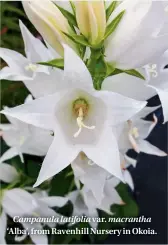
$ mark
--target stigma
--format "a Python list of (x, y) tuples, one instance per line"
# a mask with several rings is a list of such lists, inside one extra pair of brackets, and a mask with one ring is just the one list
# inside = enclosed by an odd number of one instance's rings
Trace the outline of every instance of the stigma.
[(91, 130), (95, 129), (95, 126), (89, 126), (85, 125), (83, 121), (84, 119), (84, 114), (82, 106), (81, 108), (80, 106), (78, 116), (76, 120), (77, 122), (77, 124), (79, 128), (78, 130), (74, 135), (75, 138), (78, 137), (82, 130), (82, 128), (85, 128)]
[(151, 75), (152, 77), (156, 78), (158, 75), (157, 68), (157, 64), (153, 64), (149, 65), (146, 65), (147, 72), (148, 71)]

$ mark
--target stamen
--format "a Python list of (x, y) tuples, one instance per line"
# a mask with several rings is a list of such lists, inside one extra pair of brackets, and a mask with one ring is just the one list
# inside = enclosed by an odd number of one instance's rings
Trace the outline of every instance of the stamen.
[(136, 138), (140, 137), (139, 136), (139, 133), (138, 128), (134, 127), (133, 127), (131, 131), (132, 135)]
[(31, 71), (35, 72), (37, 70), (38, 66), (34, 64), (30, 63), (29, 65), (25, 66), (25, 68), (27, 71)]
[(130, 129), (128, 133), (128, 138), (130, 142), (130, 143), (134, 150), (138, 153), (140, 152), (137, 144), (135, 139), (139, 137), (138, 128), (134, 127), (133, 128), (132, 121), (130, 120), (128, 120), (128, 125)]
[(76, 121), (77, 119), (77, 124), (79, 128), (78, 130), (74, 135), (75, 138), (78, 137), (82, 130), (82, 128), (86, 128), (90, 130), (95, 129), (95, 126), (88, 126), (83, 123), (84, 115), (83, 114), (83, 110), (81, 106), (79, 109), (79, 113), (77, 118)]

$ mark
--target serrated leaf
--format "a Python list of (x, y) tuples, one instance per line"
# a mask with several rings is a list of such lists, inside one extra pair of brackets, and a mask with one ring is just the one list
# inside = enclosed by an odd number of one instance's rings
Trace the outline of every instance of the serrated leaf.
[(106, 20), (108, 20), (110, 16), (116, 7), (117, 5), (117, 1), (113, 1), (106, 10)]
[(77, 27), (78, 25), (77, 24), (76, 17), (68, 11), (64, 9), (56, 4), (59, 9), (68, 21), (73, 25)]
[(106, 39), (110, 34), (111, 36), (112, 32), (114, 32), (119, 24), (125, 12), (125, 10), (123, 11), (117, 15), (117, 17), (107, 26), (105, 35), (104, 39)]
[(63, 34), (65, 35), (71, 40), (74, 42), (76, 42), (78, 44), (85, 46), (90, 46), (90, 45), (87, 40), (86, 40), (84, 36), (80, 35), (78, 35), (74, 34), (70, 35), (66, 33)]
[(64, 60), (62, 59), (55, 59), (45, 62), (40, 62), (37, 64), (48, 66), (54, 67), (62, 69), (64, 68)]
[(128, 74), (139, 78), (145, 80), (145, 78), (141, 73), (134, 69), (130, 69), (132, 70), (124, 70), (124, 72)]

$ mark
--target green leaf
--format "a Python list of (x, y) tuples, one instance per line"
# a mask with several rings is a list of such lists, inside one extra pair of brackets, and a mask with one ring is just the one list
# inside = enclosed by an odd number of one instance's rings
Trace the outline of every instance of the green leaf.
[(145, 78), (141, 73), (134, 69), (130, 69), (132, 70), (124, 70), (124, 72), (128, 74), (139, 78), (145, 80)]
[(123, 16), (125, 12), (125, 10), (123, 11), (117, 15), (117, 17), (107, 26), (105, 35), (104, 39), (106, 39), (110, 34), (111, 36), (111, 33), (115, 31)]
[(72, 34), (72, 35), (65, 33), (64, 33), (68, 38), (74, 42), (76, 42), (78, 44), (85, 46), (90, 46), (90, 45), (87, 40), (86, 40), (84, 36), (80, 35)]
[(117, 1), (113, 1), (106, 10), (106, 20), (108, 20), (110, 16), (116, 7), (117, 5)]
[(75, 26), (78, 27), (76, 19), (76, 17), (68, 11), (64, 9), (56, 4), (59, 9), (65, 17), (69, 22), (70, 23)]
[(62, 69), (64, 68), (64, 60), (62, 59), (55, 59), (45, 62), (40, 62), (37, 64), (48, 66), (54, 67)]

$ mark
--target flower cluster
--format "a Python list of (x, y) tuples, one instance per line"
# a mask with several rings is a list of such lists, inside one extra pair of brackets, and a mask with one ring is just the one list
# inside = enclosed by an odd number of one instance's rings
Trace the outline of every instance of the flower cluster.
[[(111, 209), (112, 204), (126, 205), (116, 188), (120, 182), (127, 183), (133, 191), (135, 186), (127, 167), (131, 164), (136, 168), (136, 159), (131, 158), (127, 153), (131, 148), (138, 154), (142, 152), (163, 157), (168, 154), (150, 143), (147, 138), (159, 122), (155, 111), (162, 106), (165, 124), (168, 120), (168, 71), (166, 67), (168, 63), (168, 19), (167, 4), (161, 1), (126, 0), (122, 1), (52, 1), (48, 0), (42, 1), (34, 0), (32, 1), (23, 1), (23, 7), (29, 19), (43, 38), (43, 42), (33, 36), (20, 20), (19, 23), (25, 47), (25, 56), (9, 49), (0, 48), (0, 56), (7, 64), (0, 72), (0, 78), (13, 81), (22, 81), (31, 94), (25, 99), (25, 103), (12, 108), (6, 107), (0, 112), (7, 117), (9, 123), (0, 124), (1, 136), (9, 148), (0, 158), (0, 180), (6, 183), (0, 192), (0, 206), (2, 210), (0, 217), (0, 242), (5, 243), (7, 216), (13, 217), (17, 215), (22, 216), (60, 216), (52, 207), (63, 207), (69, 200), (73, 206), (73, 211), (72, 215), (94, 217), (99, 217), (99, 209), (110, 215), (114, 214)], [(25, 165), (24, 154), (45, 157), (36, 182), (21, 183), (23, 172), (18, 172), (12, 165), (4, 163), (19, 154), (21, 163)], [(68, 176), (73, 176), (72, 187), (65, 196), (50, 196), (49, 185), (51, 179), (66, 168), (70, 169)], [(147, 107), (147, 100), (156, 94), (160, 97), (161, 105), (157, 107)], [(31, 235), (32, 241), (37, 244), (48, 243), (46, 235), (39, 236)], [(42, 229), (44, 225), (55, 226), (56, 224), (44, 224), (36, 223), (38, 229)], [(32, 226), (28, 223), (22, 223), (23, 227), (28, 231)], [(146, 115), (153, 113), (152, 121), (145, 120)], [(21, 237), (15, 237), (16, 242), (25, 239), (28, 233)], [(90, 222), (91, 227), (97, 227), (98, 223)], [(63, 178), (61, 184), (65, 183)]]

